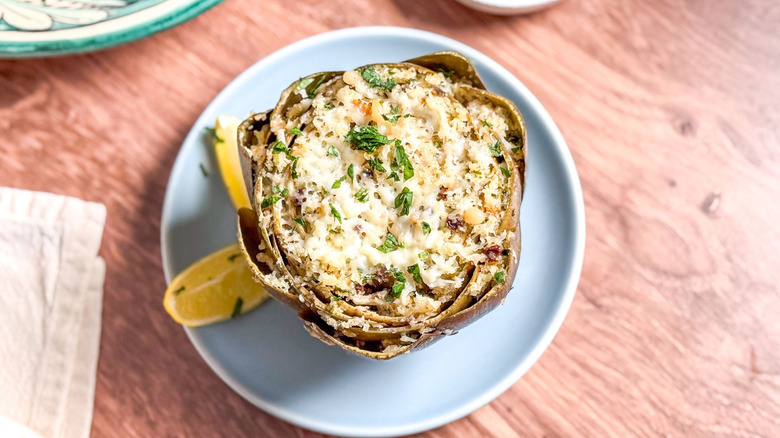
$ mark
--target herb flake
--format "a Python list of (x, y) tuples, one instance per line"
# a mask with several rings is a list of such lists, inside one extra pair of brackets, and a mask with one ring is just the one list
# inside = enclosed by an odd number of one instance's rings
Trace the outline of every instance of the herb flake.
[(306, 89), (314, 80), (315, 79), (310, 77), (300, 80), (296, 87), (296, 90), (299, 91)]
[(307, 91), (307, 96), (310, 98), (314, 98), (317, 88), (323, 83), (326, 78), (327, 74), (323, 74), (318, 77), (317, 81), (311, 89), (311, 90)]
[(399, 112), (399, 107), (394, 107), (389, 113), (389, 115), (382, 115), (383, 119), (395, 126), (396, 125), (398, 120), (398, 119), (402, 116), (398, 114)]
[(343, 176), (337, 180), (332, 184), (331, 188), (334, 189), (340, 188), (342, 182), (346, 180), (346, 176)]
[(364, 203), (368, 201), (368, 196), (369, 198), (367, 191), (365, 187), (362, 187), (356, 192), (354, 196), (356, 200), (362, 203)]
[(386, 170), (383, 165), (381, 161), (378, 157), (374, 157), (368, 160), (368, 162), (369, 166), (374, 169), (380, 172), (386, 172)]
[(291, 175), (293, 179), (298, 179), (297, 166), (299, 158), (299, 157), (289, 156), (292, 160), (291, 171)]
[(280, 196), (272, 196), (267, 198), (266, 199), (265, 197), (261, 203), (261, 209), (264, 209), (269, 207), (275, 204), (283, 198)]
[(213, 139), (217, 141), (218, 142), (223, 142), (224, 140), (219, 137), (214, 127), (206, 127), (204, 128), (213, 138)]
[(238, 297), (232, 313), (231, 315), (231, 319), (236, 317), (240, 315), (241, 313), (242, 308), (243, 304), (243, 299), (240, 297)]
[(394, 283), (391, 289), (391, 295), (395, 298), (400, 298), (405, 287), (405, 283), (395, 282), (397, 283)]
[(419, 284), (424, 284), (421, 275), (419, 264), (417, 264), (407, 267), (407, 272), (411, 274), (412, 274), (414, 281)]
[(385, 237), (384, 243), (376, 248), (378, 250), (384, 253), (388, 253), (404, 247), (390, 231)]
[(329, 203), (331, 214), (337, 219), (340, 224), (342, 223), (342, 218), (340, 212), (332, 205), (334, 204)]
[(338, 157), (339, 155), (339, 153), (337, 149), (333, 145), (329, 145), (327, 151), (327, 156), (331, 156)]
[(421, 223), (423, 234), (426, 235), (429, 233), (430, 233), (431, 229), (430, 225), (426, 222), (424, 221)]
[(208, 171), (202, 162), (201, 164), (200, 162), (199, 166), (203, 176), (206, 177), (210, 176)]
[(395, 208), (401, 208), (400, 216), (408, 215), (413, 201), (413, 193), (407, 188), (409, 187), (404, 187), (402, 191), (395, 199), (394, 204)]
[(354, 164), (350, 164), (348, 167), (347, 171), (347, 175), (348, 175), (350, 179), (354, 180)]
[(360, 71), (361, 76), (371, 87), (383, 90), (390, 92), (398, 83), (392, 78), (385, 80), (381, 77), (377, 71), (371, 66), (365, 68)]
[(274, 154), (283, 153), (289, 156), (290, 156), (290, 150), (285, 143), (284, 143), (280, 141), (276, 141), (272, 146), (272, 153)]
[(501, 141), (497, 141), (493, 144), (488, 144), (488, 147), (491, 153), (494, 157), (500, 157), (502, 156), (501, 149)]
[(294, 221), (300, 225), (304, 228), (308, 227), (307, 226), (307, 221), (302, 217), (300, 216), (295, 218), (294, 217)]
[(502, 284), (505, 283), (506, 279), (506, 275), (505, 271), (498, 271), (493, 276), (495, 281)]
[(504, 176), (505, 176), (508, 178), (510, 178), (512, 174), (511, 173), (508, 169), (504, 167), (500, 167), (500, 169)]
[(400, 140), (396, 140), (394, 150), (394, 164), (398, 169), (403, 168), (404, 182), (414, 176), (414, 169), (405, 150), (401, 144)]
[(357, 126), (350, 129), (349, 133), (345, 137), (345, 141), (349, 143), (353, 149), (373, 153), (381, 146), (392, 143), (392, 140), (385, 136), (379, 133), (376, 127), (372, 125), (363, 127)]

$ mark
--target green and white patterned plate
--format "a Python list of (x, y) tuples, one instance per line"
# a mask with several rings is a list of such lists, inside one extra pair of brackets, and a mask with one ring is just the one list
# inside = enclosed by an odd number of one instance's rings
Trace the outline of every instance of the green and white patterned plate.
[(48, 56), (91, 51), (108, 47), (141, 38), (173, 26), (193, 17), (213, 6), (221, 0), (0, 0), (0, 58), (19, 58)]

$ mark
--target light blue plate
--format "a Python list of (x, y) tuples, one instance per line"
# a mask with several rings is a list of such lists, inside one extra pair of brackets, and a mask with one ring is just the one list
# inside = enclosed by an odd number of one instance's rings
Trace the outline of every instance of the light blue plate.
[[(274, 301), (240, 318), (207, 327), (186, 330), (193, 344), (211, 367), (231, 388), (260, 408), (291, 423), (324, 433), (345, 436), (383, 436), (406, 435), (433, 428), (466, 415), (500, 395), (531, 367), (554, 337), (573, 299), (582, 266), (584, 246), (584, 210), (581, 189), (573, 161), (560, 132), (536, 98), (505, 69), (478, 51), (440, 35), (405, 28), (365, 27), (336, 31), (306, 39), (276, 52), (249, 68), (223, 90), (202, 114), (187, 137), (175, 163), (167, 189), (162, 218), (162, 256), (167, 280), (204, 255), (235, 241), (235, 214), (224, 190), (204, 132), (220, 113), (242, 116), (274, 106), (282, 90), (298, 77), (321, 71), (348, 69), (369, 63), (398, 61), (441, 50), (457, 50), (472, 59), (489, 89), (514, 101), (525, 117), (528, 133), (528, 174), (526, 194), (521, 210), (523, 249), (514, 288), (503, 305), (466, 328), (424, 350), (383, 362), (354, 356), (309, 336), (293, 311)], [(211, 173), (204, 178), (201, 164)]]

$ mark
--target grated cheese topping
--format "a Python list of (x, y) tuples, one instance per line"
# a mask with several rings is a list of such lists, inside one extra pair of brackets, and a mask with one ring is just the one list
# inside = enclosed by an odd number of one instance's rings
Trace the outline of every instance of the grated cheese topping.
[(282, 146), (265, 148), (263, 175), (274, 195), (263, 201), (278, 219), (277, 239), (289, 262), (304, 274), (304, 282), (330, 291), (333, 301), (339, 300), (386, 315), (426, 319), (439, 313), (468, 280), (469, 266), (485, 262), (487, 247), (508, 248), (514, 232), (500, 229), (501, 222), (513, 192), (503, 151), (515, 147), (507, 138), (509, 127), (507, 110), (486, 100), (458, 101), (458, 85), (444, 74), (407, 65), (370, 67), (372, 77), (364, 71), (351, 71), (325, 82), (311, 99), (302, 89), (302, 100), (283, 114), (277, 114), (270, 120), (271, 134)]

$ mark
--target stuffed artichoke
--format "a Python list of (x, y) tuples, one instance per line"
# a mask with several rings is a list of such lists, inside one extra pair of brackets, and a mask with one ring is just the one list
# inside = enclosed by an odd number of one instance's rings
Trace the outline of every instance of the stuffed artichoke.
[(318, 73), (297, 81), (284, 91), (275, 109), (251, 116), (239, 126), (238, 139), (244, 176), (253, 208), (239, 210), (239, 241), (252, 271), (273, 297), (296, 310), (310, 333), (325, 342), (373, 359), (387, 359), (429, 344), (457, 330), (496, 307), (507, 294), (514, 278), (520, 251), (519, 210), (524, 187), (526, 143), (523, 119), (511, 101), (487, 91), (469, 60), (456, 52), (441, 52), (399, 63), (375, 64), (349, 71)]

